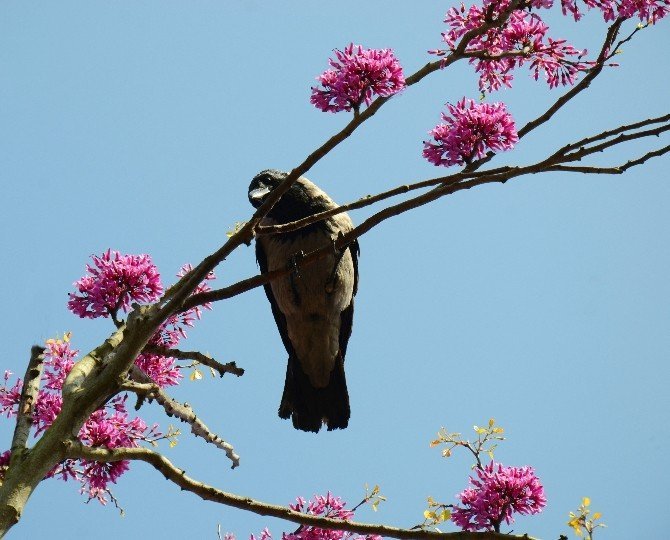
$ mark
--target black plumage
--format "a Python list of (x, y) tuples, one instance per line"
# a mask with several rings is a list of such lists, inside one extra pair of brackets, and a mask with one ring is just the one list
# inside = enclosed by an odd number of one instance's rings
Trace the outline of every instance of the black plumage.
[[(358, 286), (358, 243), (354, 241), (342, 252), (333, 251), (328, 255), (264, 286), (281, 338), (289, 356), (284, 390), (278, 412), (281, 418), (291, 418), (295, 428), (305, 431), (318, 432), (324, 423), (329, 430), (346, 428), (350, 417), (350, 409), (344, 369), (344, 361), (353, 323), (354, 299)], [(256, 241), (256, 256), (261, 272), (285, 268), (295, 262), (297, 256), (331, 244), (338, 236), (351, 230), (353, 225), (347, 213), (341, 213), (289, 233), (259, 236)], [(327, 194), (307, 179), (300, 177), (275, 205), (263, 221), (264, 225), (289, 223), (304, 217), (338, 207)], [(269, 192), (286, 177), (286, 173), (274, 170), (266, 170), (255, 176), (249, 187), (249, 200), (256, 207), (260, 206)]]

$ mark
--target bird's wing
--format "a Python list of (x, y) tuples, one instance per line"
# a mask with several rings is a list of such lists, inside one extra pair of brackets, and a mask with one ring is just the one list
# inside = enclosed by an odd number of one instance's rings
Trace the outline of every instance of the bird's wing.
[(350, 303), (342, 312), (340, 318), (339, 346), (342, 362), (345, 359), (347, 346), (352, 332), (354, 309), (354, 297), (357, 293), (359, 276), (358, 271), (358, 258), (360, 251), (358, 242), (355, 239), (348, 247), (352, 259), (354, 279), (353, 291)]
[[(272, 291), (271, 283), (268, 283), (263, 286), (267, 297), (271, 305), (273, 315), (282, 340), (287, 351), (291, 357), (297, 356), (289, 338), (286, 319), (279, 307)], [(258, 239), (255, 243), (256, 253), (256, 257), (261, 273), (264, 274), (268, 272), (267, 256)]]

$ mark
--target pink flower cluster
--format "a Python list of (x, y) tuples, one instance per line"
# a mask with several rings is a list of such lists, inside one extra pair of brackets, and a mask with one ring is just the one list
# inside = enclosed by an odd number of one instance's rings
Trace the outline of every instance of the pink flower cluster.
[[(328, 492), (325, 496), (315, 495), (313, 499), (308, 501), (301, 497), (296, 498), (296, 503), (288, 505), (294, 511), (316, 516), (320, 516), (348, 521), (354, 517), (354, 511), (345, 508), (346, 504), (339, 497), (335, 497)], [(350, 532), (333, 530), (301, 525), (294, 533), (282, 533), (282, 540), (382, 540), (382, 536), (376, 535), (361, 536)], [(272, 536), (269, 530), (265, 527), (258, 538), (252, 534), (249, 540), (271, 540)], [(236, 540), (234, 534), (228, 533), (224, 536), (224, 540)]]
[[(607, 22), (612, 21), (620, 17), (625, 19), (632, 18), (637, 18), (644, 23), (649, 22), (653, 24), (666, 16), (670, 13), (670, 2), (667, 0), (584, 0), (584, 4), (590, 9), (599, 9), (603, 14), (604, 20)], [(583, 14), (578, 5), (576, 0), (561, 0), (563, 14), (571, 14), (576, 22), (582, 18)]]
[(92, 255), (93, 265), (87, 265), (88, 274), (74, 283), (78, 293), (69, 293), (68, 308), (81, 318), (91, 318), (115, 316), (120, 309), (128, 313), (131, 302), (149, 302), (157, 300), (163, 292), (159, 274), (149, 255), (124, 255), (109, 249), (100, 256)]
[[(199, 305), (184, 312), (172, 315), (160, 326), (158, 330), (150, 340), (149, 344), (167, 348), (175, 348), (181, 340), (187, 338), (186, 328), (194, 326), (195, 321), (201, 319), (202, 310)], [(144, 353), (139, 355), (135, 363), (142, 370), (161, 387), (177, 385), (182, 377), (180, 370), (176, 365), (176, 360), (172, 357), (149, 353)], [(195, 290), (193, 294), (210, 291), (211, 289), (207, 282), (216, 278), (212, 271)], [(176, 275), (181, 278), (193, 269), (190, 264), (185, 264)], [(211, 311), (211, 304), (205, 303), (202, 307)]]
[[(148, 255), (122, 255), (118, 252), (109, 249), (100, 256), (92, 256), (93, 265), (87, 265), (88, 274), (75, 283), (78, 293), (70, 293), (69, 309), (82, 318), (86, 317), (90, 318), (116, 316), (119, 309), (128, 312), (131, 302), (149, 302), (157, 300), (164, 290), (159, 273)], [(197, 306), (184, 312), (173, 315), (163, 323), (149, 343), (160, 347), (173, 348), (186, 336), (186, 328), (193, 326), (195, 321), (202, 317), (202, 308)], [(161, 387), (177, 384), (182, 376), (176, 365), (176, 358), (150, 353), (145, 353), (138, 356), (136, 364)], [(211, 272), (205, 280), (195, 289), (194, 294), (211, 290), (207, 282), (216, 278)], [(183, 266), (176, 276), (180, 278), (192, 270), (192, 265), (188, 264)], [(211, 309), (211, 304), (203, 304), (204, 309)]]
[(442, 113), (443, 123), (439, 124), (428, 133), (433, 137), (433, 141), (424, 141), (423, 156), (431, 163), (444, 166), (461, 165), (484, 156), (487, 150), (500, 151), (512, 149), (518, 140), (515, 124), (513, 119), (503, 103), (477, 103), (472, 100), (464, 98), (455, 105), (447, 104), (450, 115)]
[[(522, 10), (514, 10), (503, 26), (490, 28), (480, 35), (471, 39), (465, 50), (467, 55), (474, 55), (470, 60), (479, 76), (479, 88), (483, 93), (499, 90), (502, 86), (511, 87), (513, 78), (513, 70), (528, 63), (536, 81), (542, 71), (550, 89), (562, 85), (573, 85), (578, 73), (591, 67), (593, 63), (580, 61), (587, 51), (577, 49), (563, 41), (545, 37), (549, 28), (537, 14)], [(484, 2), (483, 7), (475, 5), (466, 10), (465, 5), (461, 4), (460, 9), (452, 8), (447, 12), (445, 21), (451, 29), (442, 34), (443, 40), (448, 45), (448, 50), (436, 50), (428, 52), (442, 56), (455, 49), (458, 41), (468, 32), (482, 26), (489, 20), (491, 12), (494, 18), (500, 16), (501, 11), (509, 6), (509, 2), (493, 2), (489, 0)], [(535, 2), (535, 7), (549, 7), (551, 2)]]
[[(126, 408), (126, 396), (117, 396), (102, 408), (94, 412), (82, 427), (78, 435), (81, 442), (86, 446), (111, 448), (124, 447), (136, 447), (140, 441), (150, 441), (160, 436), (157, 424), (150, 427), (140, 418), (130, 418)], [(74, 364), (74, 360), (79, 352), (70, 347), (69, 334), (62, 340), (48, 340), (46, 344), (44, 371), (42, 378), (43, 387), (38, 394), (33, 417), (33, 427), (37, 436), (49, 427), (61, 410), (62, 404), (61, 392), (64, 380)], [(128, 468), (128, 462), (101, 463), (82, 460), (65, 460), (49, 473), (47, 477), (59, 477), (64, 480), (75, 479), (81, 484), (81, 492), (87, 494), (89, 500), (95, 498), (105, 505), (109, 491), (109, 484), (115, 482)], [(16, 416), (23, 382), (19, 378), (13, 386), (7, 387), (11, 372), (5, 372), (5, 384), (0, 389), (0, 411), (9, 417)]]
[(324, 112), (335, 112), (357, 110), (363, 102), (368, 106), (372, 100), (373, 95), (387, 97), (397, 93), (405, 87), (405, 82), (402, 68), (391, 49), (365, 49), (360, 45), (356, 45), (352, 43), (342, 51), (335, 50), (336, 59), (329, 59), (329, 63), (332, 69), (327, 70), (316, 78), (322, 87), (312, 87), (311, 103)]
[(470, 486), (458, 495), (462, 506), (455, 505), (451, 517), (453, 522), (465, 531), (490, 530), (499, 531), (503, 521), (509, 524), (514, 522), (513, 514), (535, 514), (541, 512), (546, 504), (546, 499), (543, 487), (531, 467), (508, 467), (492, 462), (483, 469), (476, 469), (477, 479), (470, 477)]

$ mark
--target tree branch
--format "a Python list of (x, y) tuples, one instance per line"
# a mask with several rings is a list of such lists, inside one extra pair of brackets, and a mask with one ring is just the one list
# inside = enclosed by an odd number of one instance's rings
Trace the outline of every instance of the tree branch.
[(22, 459), (22, 454), (26, 450), (27, 442), (33, 422), (33, 413), (39, 390), (43, 367), (45, 348), (35, 344), (31, 349), (31, 354), (24, 378), (22, 390), (19, 402), (15, 428), (11, 445), (10, 467), (18, 460)]
[[(232, 463), (231, 468), (236, 468), (239, 464), (240, 457), (234, 452), (234, 447), (209, 429), (197, 416), (190, 405), (181, 403), (171, 397), (157, 385), (137, 366), (133, 366), (130, 374), (134, 382), (130, 384), (125, 384), (122, 389), (134, 392), (143, 399), (154, 400), (162, 406), (168, 416), (175, 417), (191, 426), (191, 432), (196, 436), (224, 451)], [(141, 402), (138, 402), (138, 408)]]
[[(375, 226), (387, 219), (451, 194), (487, 183), (504, 182), (510, 179), (529, 174), (535, 174), (552, 171), (571, 170), (578, 172), (603, 173), (596, 168), (565, 169), (567, 163), (580, 160), (586, 156), (625, 142), (644, 137), (657, 136), (666, 131), (670, 131), (670, 125), (663, 125), (649, 130), (633, 133), (625, 133), (625, 131), (653, 124), (670, 121), (670, 114), (620, 127), (582, 140), (594, 142), (600, 140), (608, 134), (619, 134), (615, 139), (590, 147), (586, 146), (575, 152), (566, 153), (578, 143), (567, 145), (535, 164), (521, 167), (503, 167), (480, 172), (466, 171), (398, 187), (375, 196), (368, 196), (357, 201), (286, 225), (264, 229), (269, 233), (290, 231), (347, 210), (367, 206), (381, 200), (422, 187), (437, 185), (434, 189), (423, 194), (386, 208), (373, 215), (351, 231), (335, 241), (335, 247), (341, 250)], [(289, 274), (294, 268), (285, 268), (276, 270), (242, 280), (230, 286), (191, 296), (182, 307), (182, 311), (204, 303), (218, 301), (230, 298)], [(622, 165), (622, 172), (633, 166), (643, 163), (649, 159), (668, 153), (668, 147), (664, 147)], [(333, 245), (328, 245), (307, 254), (299, 261), (304, 266), (317, 260), (331, 252)]]
[(162, 356), (185, 360), (184, 359), (194, 360), (215, 370), (223, 377), (225, 373), (230, 373), (239, 377), (244, 374), (244, 369), (238, 367), (234, 361), (224, 364), (219, 362), (208, 355), (197, 351), (183, 351), (179, 349), (168, 348), (155, 345), (147, 345), (143, 351)]
[(67, 446), (68, 458), (107, 462), (126, 460), (143, 461), (154, 467), (168, 480), (174, 483), (183, 490), (188, 491), (206, 500), (248, 511), (264, 516), (270, 516), (302, 525), (337, 530), (344, 530), (360, 534), (376, 534), (388, 537), (402, 539), (486, 540), (534, 539), (526, 535), (520, 536), (489, 532), (464, 532), (442, 533), (424, 530), (412, 530), (380, 525), (337, 520), (329, 518), (300, 513), (284, 507), (225, 492), (191, 478), (183, 470), (178, 468), (162, 455), (145, 448), (118, 448), (112, 449), (87, 447), (76, 441), (68, 441)]
[(549, 170), (556, 171), (575, 172), (589, 174), (622, 174), (630, 168), (644, 163), (654, 157), (658, 157), (670, 153), (670, 145), (661, 148), (647, 153), (640, 157), (629, 161), (621, 165), (612, 167), (599, 167), (579, 166), (557, 165), (550, 167)]

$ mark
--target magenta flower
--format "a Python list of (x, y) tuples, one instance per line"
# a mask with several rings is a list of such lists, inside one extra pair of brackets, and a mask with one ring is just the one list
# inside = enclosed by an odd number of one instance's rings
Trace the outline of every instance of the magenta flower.
[[(304, 498), (300, 497), (296, 498), (296, 503), (288, 505), (292, 510), (312, 515), (320, 516), (347, 521), (352, 519), (354, 515), (353, 511), (345, 508), (346, 504), (338, 497), (334, 497), (328, 491), (327, 496), (315, 495), (313, 499), (306, 502)], [(283, 533), (282, 540), (382, 540), (380, 536), (376, 535), (370, 535), (362, 536), (343, 531), (338, 531), (303, 525), (299, 527), (297, 531), (293, 533)]]
[(157, 300), (163, 292), (159, 274), (149, 255), (123, 255), (109, 249), (100, 256), (92, 256), (93, 265), (87, 265), (88, 274), (74, 283), (78, 293), (69, 293), (68, 308), (80, 318), (115, 317), (119, 309), (128, 312), (132, 302), (149, 302)]
[(312, 87), (311, 103), (324, 112), (357, 111), (362, 103), (369, 105), (374, 95), (382, 97), (387, 97), (397, 93), (405, 87), (405, 82), (402, 68), (391, 49), (364, 49), (360, 44), (356, 46), (352, 43), (342, 51), (334, 50), (336, 59), (329, 59), (329, 63), (332, 68), (326, 71), (316, 78), (322, 87)]
[[(176, 347), (182, 338), (187, 338), (186, 327), (193, 327), (196, 320), (200, 320), (202, 315), (202, 308), (211, 310), (211, 303), (206, 303), (201, 306), (197, 306), (184, 312), (175, 314), (169, 317), (159, 328), (149, 342), (150, 344), (169, 348)], [(203, 282), (198, 285), (192, 294), (196, 294), (212, 290), (208, 283), (216, 278), (214, 272), (210, 272)], [(185, 264), (176, 275), (180, 278), (184, 276), (194, 268), (189, 264)]]
[[(544, 71), (544, 78), (551, 88), (561, 85), (573, 85), (578, 73), (592, 67), (593, 63), (580, 61), (587, 51), (577, 49), (563, 41), (546, 38), (548, 27), (538, 14), (522, 10), (515, 10), (511, 14), (505, 24), (499, 27), (490, 28), (481, 35), (470, 40), (464, 53), (473, 57), (469, 60), (479, 75), (479, 88), (483, 93), (497, 90), (504, 86), (511, 87), (513, 78), (513, 70), (529, 62), (534, 78), (538, 80), (540, 71)], [(493, 16), (497, 17), (504, 8), (508, 7), (509, 2), (490, 2), (484, 2), (484, 8), (474, 5), (467, 9), (461, 4), (460, 9), (452, 8), (447, 12), (445, 21), (451, 29), (443, 34), (443, 41), (448, 45), (448, 50), (434, 50), (429, 53), (445, 56), (449, 51), (454, 50), (459, 40), (469, 31), (480, 27), (488, 21), (489, 10), (493, 9)], [(551, 7), (552, 0), (535, 0), (532, 5), (536, 8)]]
[[(102, 408), (92, 413), (79, 431), (78, 438), (85, 446), (113, 448), (122, 447), (137, 447), (141, 441), (151, 441), (160, 436), (157, 424), (150, 427), (140, 418), (129, 416), (126, 407), (127, 396), (123, 395), (114, 398)], [(74, 364), (78, 351), (70, 348), (70, 335), (66, 334), (63, 339), (51, 339), (46, 341), (44, 368), (42, 379), (43, 387), (39, 390), (34, 409), (33, 418), (34, 435), (38, 436), (52, 424), (62, 408), (62, 388), (64, 380)], [(64, 480), (73, 479), (81, 483), (81, 492), (88, 494), (89, 500), (95, 498), (105, 505), (109, 491), (109, 484), (114, 483), (128, 468), (129, 464), (124, 461), (106, 464), (81, 460), (66, 460), (49, 472), (48, 477), (58, 477)], [(16, 416), (23, 382), (19, 378), (13, 386), (9, 386), (10, 372), (5, 372), (4, 386), (0, 388), (0, 412), (10, 417)], [(162, 377), (174, 377), (174, 373), (160, 373)], [(2, 464), (0, 459), (0, 479), (2, 476)]]
[(476, 469), (477, 479), (470, 477), (470, 487), (457, 495), (461, 502), (462, 506), (455, 505), (451, 517), (453, 522), (465, 531), (492, 530), (498, 532), (503, 521), (509, 524), (514, 522), (513, 514), (535, 514), (541, 512), (546, 504), (546, 499), (543, 487), (531, 467), (506, 467), (493, 461), (483, 469)]
[(433, 137), (433, 141), (424, 141), (423, 156), (431, 163), (444, 166), (461, 165), (484, 156), (488, 149), (495, 152), (512, 149), (518, 140), (515, 124), (503, 103), (477, 103), (472, 100), (464, 98), (455, 105), (447, 104), (450, 115), (442, 113), (443, 122), (428, 133)]
[[(666, 0), (584, 0), (584, 3), (588, 9), (597, 9), (601, 11), (606, 22), (612, 21), (620, 17), (625, 19), (632, 18), (637, 18), (644, 23), (648, 22), (654, 24), (666, 16), (670, 13), (670, 3)], [(583, 14), (578, 5), (576, 0), (561, 0), (563, 14), (571, 14), (576, 21), (580, 20)]]
[(135, 364), (160, 387), (173, 386), (178, 385), (180, 380), (183, 376), (177, 366), (175, 358), (147, 353), (143, 353), (137, 357)]

